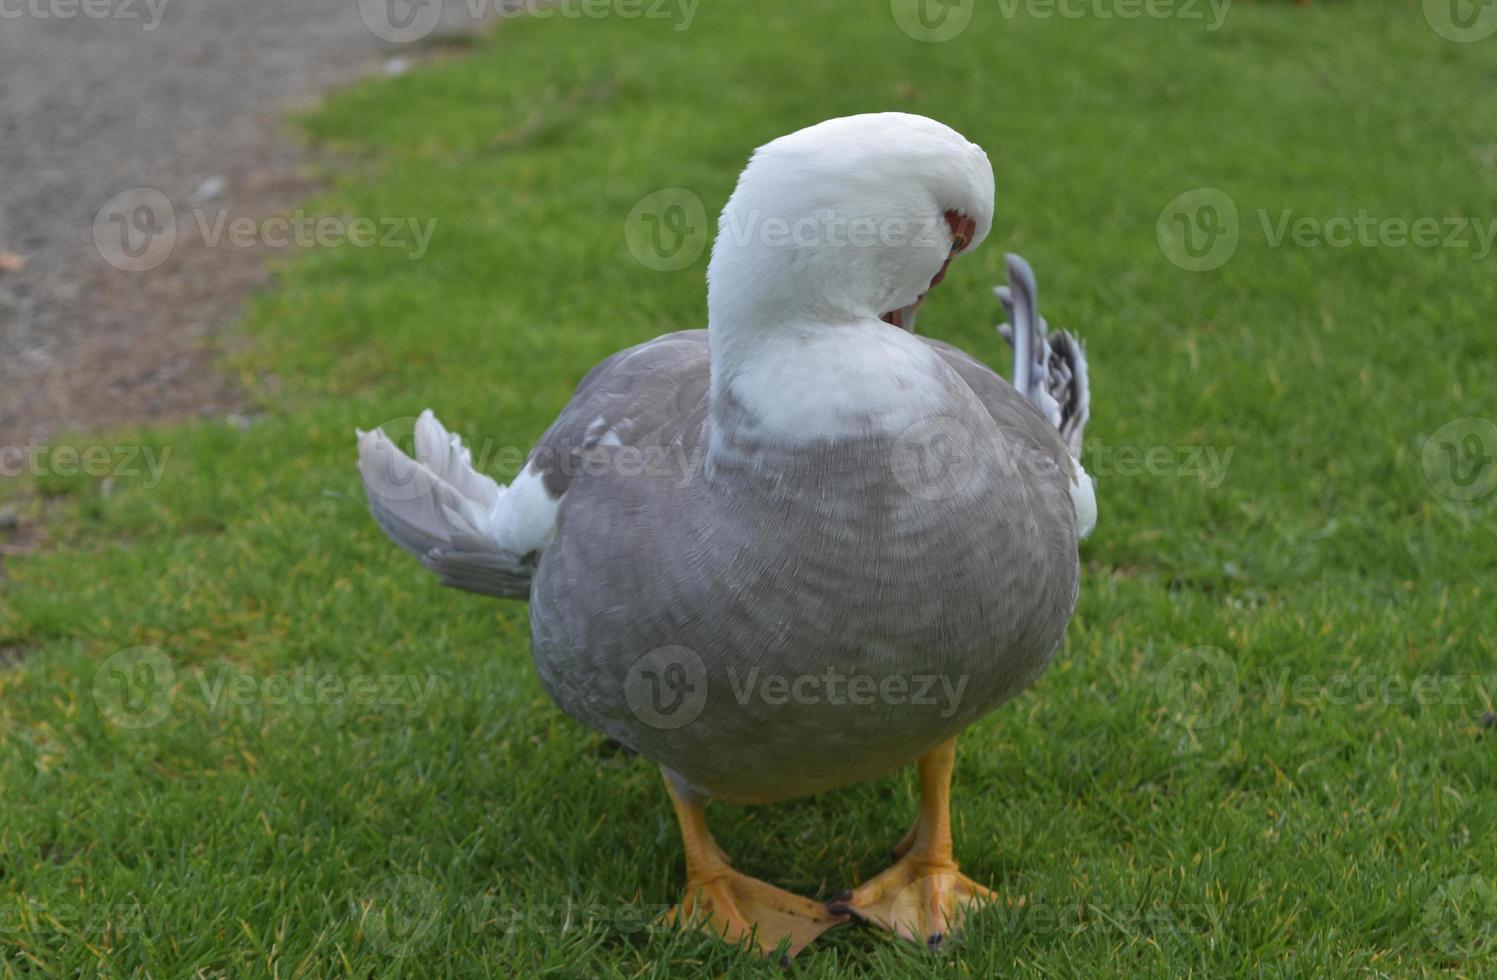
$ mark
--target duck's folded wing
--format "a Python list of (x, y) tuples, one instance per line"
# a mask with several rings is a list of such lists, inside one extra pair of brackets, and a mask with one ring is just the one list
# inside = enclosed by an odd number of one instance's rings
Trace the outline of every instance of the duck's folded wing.
[(1023, 396), (1008, 382), (990, 368), (961, 349), (940, 341), (923, 338), (955, 371), (973, 392), (1004, 432), (1024, 440), (1022, 450), (1029, 455), (1023, 464), (1052, 466), (1067, 478), (1077, 517), (1077, 536), (1083, 539), (1095, 528), (1097, 513), (1094, 484), (1066, 443), (1060, 430), (1053, 425), (1041, 408)]
[(613, 455), (619, 450), (630, 450), (630, 464), (648, 465), (647, 457), (681, 440), (684, 430), (701, 423), (706, 405), (710, 358), (706, 330), (670, 333), (615, 354), (598, 365), (582, 380), (570, 402), (534, 447), (525, 471), (540, 474), (549, 493), (560, 501), (577, 478), (619, 465)]

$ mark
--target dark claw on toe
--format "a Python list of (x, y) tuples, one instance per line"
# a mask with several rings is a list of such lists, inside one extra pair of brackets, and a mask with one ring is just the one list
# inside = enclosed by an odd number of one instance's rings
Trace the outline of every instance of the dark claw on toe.
[(928, 947), (933, 951), (937, 951), (940, 949), (944, 939), (944, 933), (935, 933), (930, 936), (927, 942)]
[(859, 922), (867, 921), (856, 910), (845, 904), (836, 900), (827, 903), (826, 907), (829, 914), (839, 917), (847, 917)]

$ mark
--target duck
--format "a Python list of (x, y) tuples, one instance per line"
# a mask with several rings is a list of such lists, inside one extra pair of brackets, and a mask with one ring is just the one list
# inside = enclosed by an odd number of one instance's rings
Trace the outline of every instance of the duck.
[[(1012, 381), (957, 347), (914, 332), (920, 308), (954, 261), (981, 247), (994, 225), (995, 175), (986, 151), (940, 121), (905, 113), (872, 113), (828, 120), (771, 141), (754, 151), (721, 215), (707, 270), (707, 329), (669, 333), (614, 354), (590, 370), (508, 486), (475, 469), (470, 448), (425, 410), (408, 453), (380, 429), (358, 433), (358, 466), (371, 514), (385, 534), (451, 588), (528, 603), (532, 659), (541, 684), (564, 713), (658, 765), (684, 842), (686, 886), (668, 921), (707, 927), (729, 942), (792, 957), (829, 929), (855, 920), (934, 947), (961, 927), (970, 910), (999, 896), (959, 870), (949, 805), (959, 735), (1034, 684), (1059, 650), (1080, 591), (1079, 543), (1096, 525), (1096, 492), (1079, 459), (1090, 403), (1085, 348), (1040, 317), (1034, 272), (1020, 256), (1008, 256), (1009, 284), (996, 292), (1009, 318), (1000, 330), (1015, 350)], [(763, 806), (878, 779), (916, 765), (919, 808), (888, 869), (823, 902), (741, 873), (708, 830), (707, 801)]]

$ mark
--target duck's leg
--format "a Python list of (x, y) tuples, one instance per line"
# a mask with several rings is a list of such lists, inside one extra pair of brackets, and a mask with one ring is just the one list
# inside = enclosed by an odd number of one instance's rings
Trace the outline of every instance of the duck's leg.
[(666, 774), (666, 782), (680, 825), (686, 855), (687, 881), (683, 900), (667, 914), (667, 921), (681, 925), (694, 918), (736, 945), (751, 936), (762, 952), (769, 955), (781, 950), (792, 957), (826, 930), (849, 921), (848, 914), (833, 914), (823, 904), (806, 899), (740, 873), (733, 869), (707, 828), (703, 801)]
[(895, 849), (896, 864), (867, 882), (827, 905), (832, 914), (847, 914), (889, 930), (905, 938), (935, 946), (959, 926), (966, 907), (974, 903), (992, 901), (997, 897), (992, 891), (961, 874), (953, 855), (949, 806), (949, 794), (956, 744), (955, 738), (928, 752), (918, 762), (921, 796), (918, 818), (914, 828)]

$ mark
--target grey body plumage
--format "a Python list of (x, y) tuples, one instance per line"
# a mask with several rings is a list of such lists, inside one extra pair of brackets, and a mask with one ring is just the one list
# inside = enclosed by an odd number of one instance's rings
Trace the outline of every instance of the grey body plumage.
[[(567, 713), (668, 767), (709, 795), (760, 803), (873, 778), (901, 766), (1025, 689), (1047, 665), (1070, 617), (1077, 591), (1076, 519), (1067, 492), (1071, 459), (1055, 430), (1005, 381), (955, 348), (929, 341), (949, 367), (949, 410), (899, 439), (874, 436), (785, 452), (750, 444), (756, 466), (709, 465), (708, 337), (701, 331), (671, 335), (613, 357), (593, 373), (536, 451), (548, 467), (548, 488), (564, 492), (558, 536), (541, 560), (530, 599), (535, 664), (548, 691)], [(644, 658), (664, 648), (665, 659), (691, 668), (678, 679), (706, 691), (672, 691), (695, 716), (679, 727), (631, 704), (663, 679), (630, 673)], [(902, 460), (925, 451), (952, 453), (946, 474), (901, 473)], [(764, 681), (816, 677), (809, 696), (765, 697)], [(867, 703), (852, 703), (854, 677), (885, 686)], [(658, 472), (642, 473), (627, 457), (662, 461)], [(611, 447), (587, 439), (589, 429), (614, 433)], [(956, 445), (926, 445), (943, 435)], [(735, 418), (732, 431), (753, 430)]]
[[(1046, 334), (1029, 265), (1010, 256), (1010, 288), (998, 292), (1015, 325), (1004, 333), (1016, 346), (1016, 387), (951, 345), (900, 333), (871, 317), (838, 327), (838, 342), (861, 357), (845, 381), (862, 402), (815, 401), (816, 374), (793, 381), (796, 362), (825, 338), (831, 327), (760, 327), (762, 317), (787, 317), (774, 276), (797, 279), (813, 310), (844, 297), (837, 267), (853, 281), (886, 262), (894, 275), (931, 276), (925, 252), (825, 253), (831, 267), (810, 277), (798, 257), (720, 238), (712, 272), (714, 330), (667, 335), (615, 355), (591, 370), (510, 488), (474, 471), (466, 449), (428, 413), (418, 424), (414, 460), (378, 432), (361, 434), (360, 463), (374, 516), (391, 537), (454, 588), (529, 600), (534, 661), (545, 688), (567, 714), (658, 762), (702, 794), (761, 803), (865, 780), (892, 771), (959, 732), (1029, 686), (1049, 664), (1075, 607), (1079, 569), (1077, 542), (1095, 517), (1090, 481), (1076, 461), (1089, 408), (1084, 350), (1065, 333)], [(866, 151), (877, 166), (893, 167), (910, 136), (956, 141), (904, 166), (931, 166), (975, 203), (950, 256), (976, 245), (991, 223), (991, 172), (981, 150), (909, 116), (827, 123), (883, 128)], [(841, 412), (825, 437), (795, 438), (774, 401), (781, 378), (823, 415)], [(824, 163), (791, 143), (774, 164), (801, 174)], [(923, 299), (874, 277), (866, 288), (883, 291), (889, 305), (913, 309)], [(776, 143), (757, 154), (728, 209), (754, 201), (753, 172)], [(885, 378), (889, 391), (867, 388), (873, 376)], [(920, 405), (906, 417), (887, 406)]]

